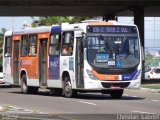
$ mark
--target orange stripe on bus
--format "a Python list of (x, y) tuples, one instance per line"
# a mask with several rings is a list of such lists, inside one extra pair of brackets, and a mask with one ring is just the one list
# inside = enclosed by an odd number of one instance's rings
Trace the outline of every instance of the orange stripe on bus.
[(51, 34), (47, 33), (40, 33), (42, 34), (38, 34), (38, 38), (41, 39), (45, 38), (49, 38), (49, 35)]
[(106, 74), (108, 75), (104, 74), (100, 74), (98, 73), (94, 70), (92, 70), (92, 73), (100, 80), (110, 80), (111, 82), (111, 80), (115, 81), (116, 80), (120, 80), (120, 75), (114, 75)]
[(89, 22), (88, 25), (95, 26), (99, 25), (100, 26), (109, 25), (113, 25), (113, 23), (109, 22)]
[(18, 35), (14, 36), (13, 35), (13, 40), (21, 40), (21, 36), (20, 35), (16, 36)]

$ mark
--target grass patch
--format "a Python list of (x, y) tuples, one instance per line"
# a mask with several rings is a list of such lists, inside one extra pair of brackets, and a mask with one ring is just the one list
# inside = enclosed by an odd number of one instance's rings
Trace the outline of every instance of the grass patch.
[(156, 89), (160, 89), (160, 84), (156, 84), (152, 85), (142, 85), (143, 89), (144, 88)]

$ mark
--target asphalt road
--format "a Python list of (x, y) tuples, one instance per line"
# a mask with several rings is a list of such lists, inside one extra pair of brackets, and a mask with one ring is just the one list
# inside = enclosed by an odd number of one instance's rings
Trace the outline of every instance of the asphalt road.
[[(19, 113), (20, 111), (23, 113), (36, 113), (53, 115), (64, 114), (68, 115), (71, 114), (84, 114), (85, 119), (86, 118), (85, 114), (86, 115), (92, 114), (92, 120), (97, 118), (98, 120), (97, 115), (93, 117), (93, 114), (103, 114), (103, 115), (108, 114), (155, 114), (160, 114), (160, 93), (156, 93), (148, 92), (140, 90), (126, 90), (123, 95), (122, 99), (114, 100), (116, 99), (111, 99), (109, 95), (103, 95), (100, 93), (90, 93), (80, 94), (75, 98), (67, 98), (59, 96), (54, 96), (50, 95), (48, 91), (40, 91), (37, 95), (25, 94), (20, 93), (20, 88), (0, 88), (0, 106), (4, 106), (4, 107), (8, 106), (12, 106), (12, 110), (9, 110), (9, 107), (8, 107), (8, 111), (12, 111)], [(64, 117), (64, 119), (68, 119), (68, 117)]]

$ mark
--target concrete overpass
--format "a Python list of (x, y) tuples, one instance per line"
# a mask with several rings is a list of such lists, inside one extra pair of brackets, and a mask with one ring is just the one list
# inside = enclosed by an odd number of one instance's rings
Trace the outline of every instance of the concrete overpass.
[(160, 4), (159, 0), (0, 0), (0, 15), (7, 16), (20, 16), (36, 16), (34, 15), (40, 16), (44, 15), (61, 16), (103, 16), (107, 15), (114, 14), (118, 16), (124, 16), (133, 15), (133, 11), (135, 11), (137, 7), (141, 7), (145, 9), (144, 10), (145, 16), (160, 16)]

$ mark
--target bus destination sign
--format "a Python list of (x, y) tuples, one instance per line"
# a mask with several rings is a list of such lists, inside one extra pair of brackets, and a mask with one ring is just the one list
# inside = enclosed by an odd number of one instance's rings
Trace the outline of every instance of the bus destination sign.
[(87, 32), (90, 33), (108, 33), (112, 34), (116, 33), (120, 33), (124, 34), (124, 33), (128, 34), (132, 34), (136, 33), (136, 27), (132, 26), (87, 26)]

